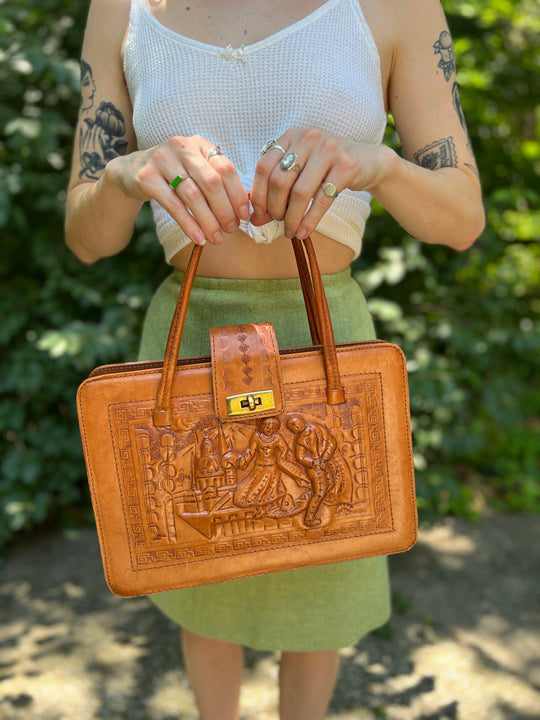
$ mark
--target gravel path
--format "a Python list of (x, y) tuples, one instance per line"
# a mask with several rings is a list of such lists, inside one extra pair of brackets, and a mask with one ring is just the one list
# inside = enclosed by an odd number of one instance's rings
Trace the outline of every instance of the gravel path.
[[(448, 519), (421, 530), (419, 542), (410, 553), (392, 558), (395, 615), (387, 627), (342, 652), (342, 671), (327, 720), (540, 720), (540, 526), (538, 515), (488, 516), (475, 525), (459, 519)], [(155, 611), (146, 598), (121, 600), (111, 595), (104, 584), (94, 529), (86, 528), (68, 533), (52, 532), (32, 536), (13, 549), (0, 569), (0, 720), (195, 720), (196, 715), (185, 675), (175, 626)], [(276, 720), (277, 657), (273, 654), (248, 651), (242, 699), (243, 720)]]

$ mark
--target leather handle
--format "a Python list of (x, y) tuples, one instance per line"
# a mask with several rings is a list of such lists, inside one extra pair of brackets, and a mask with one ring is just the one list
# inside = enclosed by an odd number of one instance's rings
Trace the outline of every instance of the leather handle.
[(295, 237), (291, 240), (297, 265), (307, 314), (309, 327), (313, 345), (321, 345), (321, 336), (318, 328), (318, 324), (313, 287), (304, 249), (301, 242), (298, 238)]
[[(323, 284), (312, 241), (309, 236), (303, 242), (296, 238), (292, 239), (313, 343), (322, 345), (327, 381), (327, 400), (330, 405), (340, 404), (345, 401), (339, 372), (335, 342), (331, 320)], [(185, 321), (189, 299), (203, 247), (195, 245), (192, 251), (182, 284), (172, 321), (166, 348), (161, 377), (153, 417), (155, 426), (167, 426), (172, 424), (171, 400), (174, 377)]]

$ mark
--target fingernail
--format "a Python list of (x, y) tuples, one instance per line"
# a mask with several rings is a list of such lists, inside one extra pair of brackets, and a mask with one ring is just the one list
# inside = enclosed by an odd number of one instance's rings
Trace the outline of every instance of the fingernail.
[(238, 228), (238, 223), (234, 222), (232, 222), (224, 228), (229, 233), (234, 233)]
[(254, 206), (253, 209), (254, 214), (258, 217), (262, 217), (264, 214), (263, 210), (261, 208), (257, 207)]
[(288, 239), (292, 239), (295, 235), (291, 230), (286, 229), (284, 233), (285, 235)]
[(243, 205), (239, 210), (239, 217), (242, 219), (247, 220), (250, 214), (250, 210), (249, 205)]
[(307, 237), (308, 233), (306, 229), (307, 228), (300, 227), (296, 234), (296, 237), (300, 239), (304, 239)]
[(198, 245), (205, 245), (206, 241), (206, 240), (203, 234), (199, 232), (195, 232), (193, 238), (193, 242)]
[(214, 233), (213, 238), (214, 242), (219, 244), (220, 243), (222, 242), (223, 236), (221, 232), (220, 231), (216, 231), (218, 232)]

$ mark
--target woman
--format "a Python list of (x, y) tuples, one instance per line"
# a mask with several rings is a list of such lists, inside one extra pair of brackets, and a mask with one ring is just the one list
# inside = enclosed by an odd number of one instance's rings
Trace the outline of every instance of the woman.
[[(289, 237), (312, 235), (324, 278), (337, 341), (368, 339), (375, 335), (362, 293), (351, 277), (349, 265), (359, 253), (371, 195), (377, 199), (412, 236), (462, 250), (470, 246), (483, 229), (484, 218), (479, 181), (458, 95), (452, 42), (439, 0), (323, 0), (226, 2), (219, 0), (92, 0), (82, 56), (94, 86), (90, 101), (82, 104), (67, 202), (66, 235), (69, 248), (87, 264), (119, 252), (130, 242), (136, 217), (143, 203), (151, 200), (159, 239), (174, 271), (154, 296), (143, 330), (141, 360), (162, 357), (168, 325), (192, 243), (205, 244), (180, 353), (187, 355), (208, 352), (207, 327), (273, 319), (280, 347), (310, 342)], [(385, 559), (377, 558), (161, 594), (151, 599), (181, 626), (185, 661), (202, 720), (237, 720), (243, 645), (282, 652), (280, 678), (280, 717), (284, 720), (316, 720), (325, 716), (337, 674), (338, 650), (386, 621), (390, 609)], [(392, 113), (402, 144), (404, 158), (381, 144), (388, 112)]]

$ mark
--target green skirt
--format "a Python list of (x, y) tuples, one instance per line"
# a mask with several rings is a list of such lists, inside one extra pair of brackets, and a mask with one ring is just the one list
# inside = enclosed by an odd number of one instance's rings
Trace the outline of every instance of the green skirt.
[[(379, 557), (295, 570), (152, 595), (151, 599), (160, 610), (183, 627), (203, 636), (244, 645), (258, 650), (313, 651), (337, 649), (353, 644), (362, 636), (386, 622), (390, 613), (390, 593), (386, 558)], [(309, 345), (311, 341), (299, 280), (295, 279), (263, 280), (221, 279), (197, 277), (190, 299), (180, 356), (210, 355), (208, 328), (252, 322), (273, 322), (280, 348)], [(375, 332), (363, 293), (348, 270), (323, 277), (337, 342), (344, 342), (375, 338)], [(163, 359), (166, 341), (183, 274), (175, 271), (158, 289), (149, 307), (144, 325), (139, 360)]]

